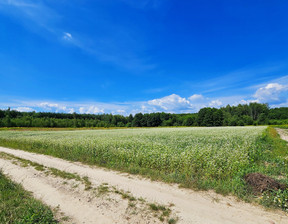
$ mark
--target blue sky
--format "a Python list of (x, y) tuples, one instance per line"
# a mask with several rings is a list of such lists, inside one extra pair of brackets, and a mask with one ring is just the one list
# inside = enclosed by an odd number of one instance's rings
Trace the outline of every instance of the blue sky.
[(288, 0), (194, 0), (188, 1), (164, 0), (0, 0), (0, 108), (4, 109), (8, 107), (21, 111), (51, 111), (60, 112), (129, 114), (141, 112), (146, 113), (160, 111), (175, 113), (197, 112), (202, 106), (218, 107), (253, 102), (268, 103), (272, 107), (288, 106)]

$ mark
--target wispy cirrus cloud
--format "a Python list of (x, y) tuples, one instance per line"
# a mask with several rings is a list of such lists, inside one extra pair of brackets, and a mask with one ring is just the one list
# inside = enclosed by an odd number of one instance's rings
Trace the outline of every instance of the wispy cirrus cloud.
[[(271, 77), (275, 77), (275, 73), (277, 73), (287, 65), (280, 62), (276, 64), (272, 64), (264, 66), (248, 66), (229, 72), (221, 74), (217, 74), (213, 75), (210, 79), (206, 79), (202, 81), (192, 82), (186, 81), (183, 85), (182, 83), (184, 89), (192, 90), (196, 90), (201, 89), (202, 94), (210, 95), (216, 92), (219, 93), (223, 92), (225, 93), (237, 90), (239, 92), (244, 91), (242, 92), (247, 92), (247, 89), (251, 89), (249, 90), (252, 91), (259, 86), (259, 83), (261, 83), (260, 86), (265, 82), (271, 82)], [(202, 86), (205, 86), (205, 89), (203, 90)], [(257, 86), (254, 85), (257, 84)]]
[[(31, 31), (51, 41), (62, 40), (80, 49), (85, 53), (90, 55), (99, 61), (115, 66), (136, 72), (140, 72), (152, 70), (157, 66), (149, 60), (150, 58), (141, 53), (146, 47), (144, 43), (140, 41), (141, 35), (128, 26), (123, 26), (115, 25), (114, 19), (100, 14), (97, 22), (91, 24), (91, 30), (103, 30), (103, 32), (95, 34), (91, 36), (91, 33), (81, 33), (81, 31), (71, 29), (74, 18), (68, 19), (62, 15), (60, 11), (53, 8), (53, 3), (49, 4), (49, 6), (42, 0), (37, 1), (27, 0), (0, 0), (0, 12), (12, 17), (21, 24), (26, 27)], [(90, 10), (85, 8), (86, 11), (81, 11), (81, 9), (76, 9), (79, 16)], [(57, 3), (65, 7), (65, 1), (61, 3)]]
[[(0, 0), (0, 10), (2, 13), (12, 17), (17, 21), (35, 32), (36, 28), (40, 28), (46, 31), (51, 32), (55, 32), (54, 28), (57, 24), (61, 18), (61, 17), (56, 11), (49, 7), (41, 1), (21, 0)], [(38, 29), (38, 33), (42, 32)]]
[(0, 6), (1, 4), (3, 5), (7, 5), (19, 7), (26, 7), (30, 8), (33, 7), (31, 8), (37, 7), (37, 5), (32, 3), (33, 2), (22, 1), (24, 0), (20, 1), (22, 0), (0, 0)]

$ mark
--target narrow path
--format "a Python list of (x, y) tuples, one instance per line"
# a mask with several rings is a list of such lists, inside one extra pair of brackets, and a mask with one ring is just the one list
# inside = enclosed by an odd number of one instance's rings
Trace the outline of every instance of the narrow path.
[(280, 136), (280, 138), (286, 141), (288, 141), (288, 130), (287, 129), (275, 128)]
[[(54, 157), (0, 147), (0, 151), (8, 153), (27, 160), (33, 161), (48, 167), (52, 167), (61, 170), (72, 173), (76, 173), (82, 176), (88, 176), (90, 181), (95, 184), (107, 183), (120, 189), (131, 192), (135, 197), (142, 197), (149, 201), (154, 201), (163, 204), (173, 203), (175, 205), (174, 209), (177, 213), (179, 218), (179, 223), (188, 224), (223, 224), (227, 223), (266, 224), (280, 224), (288, 223), (288, 219), (287, 214), (279, 211), (265, 211), (263, 208), (242, 202), (238, 202), (234, 197), (224, 197), (212, 192), (197, 192), (187, 189), (180, 189), (175, 185), (169, 185), (164, 183), (154, 182), (134, 176), (104, 169), (96, 167), (92, 167), (78, 163), (70, 162)], [(0, 167), (11, 176), (15, 179), (19, 178), (21, 181), (21, 174), (18, 178), (17, 170), (7, 169), (7, 165), (0, 159)], [(28, 184), (27, 189), (38, 179), (34, 177), (29, 180), (30, 184)], [(85, 206), (85, 202), (79, 204), (75, 201), (72, 206)], [(96, 218), (94, 223), (106, 223), (104, 222), (98, 222)], [(46, 203), (45, 198), (49, 198), (48, 194), (43, 200)], [(62, 198), (60, 194), (55, 198)], [(116, 223), (115, 220), (109, 223)], [(86, 205), (88, 211), (89, 205)], [(108, 216), (108, 222), (111, 221)], [(45, 195), (45, 191), (41, 193)], [(96, 209), (95, 214), (98, 214)], [(33, 188), (29, 190), (33, 191)]]

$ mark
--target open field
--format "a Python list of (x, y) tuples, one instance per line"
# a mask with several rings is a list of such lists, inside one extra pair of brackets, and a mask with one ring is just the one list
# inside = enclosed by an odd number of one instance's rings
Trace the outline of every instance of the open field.
[[(111, 168), (122, 169), (134, 173), (147, 174), (150, 176), (163, 176), (166, 181), (178, 182), (187, 185), (198, 185), (198, 187), (220, 187), (223, 181), (228, 180), (240, 174), (242, 175), (244, 169), (251, 168), (266, 146), (261, 140), (262, 134), (266, 127), (236, 127), (231, 128), (179, 128), (108, 130), (69, 131), (53, 132), (46, 131), (32, 132), (0, 131), (0, 144), (4, 146), (8, 146), (51, 155), (62, 158), (74, 161), (79, 161), (90, 164), (95, 164)], [(236, 187), (233, 182), (229, 191)]]
[(287, 160), (288, 156), (287, 143), (280, 139), (275, 129), (270, 127), (245, 127), (189, 128), (162, 128), (91, 130), (59, 131), (0, 131), (0, 145), (49, 155), (73, 161), (77, 161), (92, 165), (96, 165), (135, 174), (140, 174), (150, 178), (168, 182), (178, 183), (183, 186), (195, 189), (212, 189), (222, 194), (231, 194), (248, 201), (253, 201), (271, 207), (277, 207), (287, 211), (287, 190), (254, 196), (252, 189), (244, 182), (244, 177), (247, 173), (258, 172), (271, 176), (284, 184), (288, 183), (288, 164)]

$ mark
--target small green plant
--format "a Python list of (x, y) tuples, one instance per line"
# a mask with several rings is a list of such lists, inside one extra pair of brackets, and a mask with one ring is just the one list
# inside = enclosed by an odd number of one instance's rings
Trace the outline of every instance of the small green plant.
[(128, 206), (131, 207), (135, 207), (136, 205), (136, 204), (130, 201), (129, 200)]
[(150, 209), (154, 211), (158, 211), (159, 209), (157, 205), (153, 203), (151, 204), (149, 204)]
[(97, 196), (101, 196), (106, 194), (110, 192), (109, 187), (109, 186), (101, 184), (101, 186), (100, 184), (97, 188)]
[(177, 223), (177, 219), (173, 218), (172, 218), (168, 220), (168, 224), (176, 224)]
[(114, 189), (114, 193), (119, 194), (121, 195), (123, 199), (128, 199), (130, 201), (135, 201), (137, 200), (130, 192), (126, 192), (122, 190)]
[(137, 199), (139, 200), (138, 201), (142, 202), (143, 203), (147, 201), (143, 198), (141, 197)]
[(280, 189), (277, 191), (267, 191), (263, 193), (261, 198), (260, 199), (262, 204), (268, 207), (277, 207), (285, 211), (288, 211), (288, 190), (280, 190)]
[(149, 208), (153, 211), (157, 213), (160, 213), (160, 218), (159, 216), (160, 221), (164, 221), (166, 216), (167, 219), (170, 216), (171, 212), (171, 210), (165, 206), (163, 205), (159, 205), (154, 203), (150, 203), (149, 205), (148, 203)]
[(90, 182), (88, 177), (86, 176), (85, 175), (82, 179), (83, 183), (84, 181), (85, 186), (85, 190), (89, 190), (92, 189), (92, 183)]

